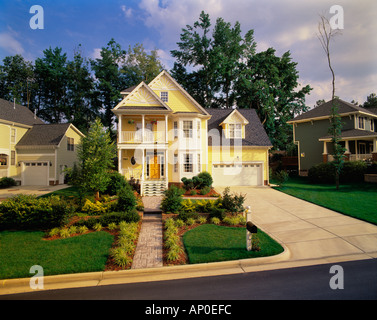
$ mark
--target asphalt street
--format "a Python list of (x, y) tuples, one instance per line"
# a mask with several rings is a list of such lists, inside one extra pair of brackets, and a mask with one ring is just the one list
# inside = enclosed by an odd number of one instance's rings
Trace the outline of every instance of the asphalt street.
[(326, 264), (303, 267), (254, 272), (221, 276), (203, 277), (187, 279), (100, 286), (69, 289), (49, 290), (28, 293), (0, 296), (0, 300), (26, 299), (39, 300), (159, 300), (209, 300), (213, 301), (230, 300), (377, 300), (377, 259), (370, 259), (332, 264)]

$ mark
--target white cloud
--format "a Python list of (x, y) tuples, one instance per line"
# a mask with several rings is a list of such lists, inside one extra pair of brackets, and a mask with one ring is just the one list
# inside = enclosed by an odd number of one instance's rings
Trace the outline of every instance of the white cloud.
[(122, 12), (123, 12), (125, 17), (127, 18), (131, 18), (133, 14), (133, 12), (132, 8), (128, 8), (124, 5), (122, 5), (121, 8)]
[(16, 39), (15, 34), (14, 32), (10, 31), (11, 32), (6, 32), (0, 33), (0, 48), (4, 49), (8, 54), (12, 55), (19, 54), (23, 55), (25, 51), (21, 43)]
[(90, 58), (95, 59), (101, 59), (101, 55), (100, 53), (102, 49), (100, 48), (94, 48), (94, 49), (90, 55)]
[[(297, 67), (300, 77), (300, 82), (304, 85), (309, 84), (314, 88), (307, 100), (310, 106), (314, 105), (316, 100), (323, 99), (328, 100), (331, 96), (331, 76), (325, 55), (316, 34), (320, 13), (330, 17), (329, 8), (335, 4), (332, 0), (302, 1), (294, 0), (268, 0), (264, 1), (248, 0), (142, 0), (139, 5), (139, 9), (143, 12), (142, 20), (146, 26), (158, 31), (161, 39), (155, 41), (164, 53), (176, 48), (182, 28), (197, 21), (202, 10), (209, 14), (213, 26), (218, 16), (233, 24), (239, 20), (243, 32), (253, 29), (259, 52), (271, 47), (275, 48), (278, 56), (289, 50), (293, 61), (298, 63)], [(365, 0), (361, 2), (357, 2), (350, 0), (339, 0), (336, 4), (341, 5), (344, 10), (344, 29), (331, 45), (331, 57), (336, 74), (337, 95), (346, 101), (357, 100), (361, 103), (365, 101), (367, 95), (377, 90), (377, 59), (375, 58), (377, 50), (377, 39), (375, 35), (377, 28), (377, 20), (374, 16), (377, 8), (377, 2), (373, 0)]]

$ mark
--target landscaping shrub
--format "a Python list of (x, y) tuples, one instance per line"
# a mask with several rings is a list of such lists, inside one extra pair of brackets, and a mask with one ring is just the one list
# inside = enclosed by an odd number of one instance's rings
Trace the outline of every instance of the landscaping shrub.
[(99, 201), (92, 202), (88, 199), (86, 199), (84, 205), (81, 210), (83, 212), (89, 215), (98, 215), (106, 212), (107, 209), (105, 205)]
[[(326, 163), (321, 163), (314, 166), (309, 169), (308, 174), (308, 178), (311, 183), (320, 184), (330, 184), (335, 183), (335, 168), (332, 162)], [(364, 179), (364, 175), (367, 171), (367, 164), (363, 161), (345, 161), (340, 175), (340, 180), (342, 183), (357, 182), (362, 182)]]
[(199, 173), (198, 176), (202, 181), (201, 188), (205, 187), (209, 187), (210, 188), (212, 186), (213, 180), (212, 176), (207, 172), (206, 171)]
[(183, 177), (181, 180), (184, 185), (184, 187), (186, 190), (190, 190), (194, 188), (194, 184), (193, 179), (188, 179), (190, 178)]
[(274, 173), (272, 177), (277, 182), (279, 186), (281, 186), (286, 182), (288, 181), (289, 175), (286, 171), (282, 170)]
[(200, 192), (201, 195), (205, 195), (209, 193), (211, 190), (211, 188), (207, 186), (206, 186), (202, 188)]
[(308, 178), (311, 183), (334, 183), (335, 181), (335, 168), (333, 163), (332, 162), (328, 162), (326, 163), (322, 163), (315, 165), (309, 169), (308, 174)]
[(164, 198), (161, 203), (161, 207), (164, 212), (178, 213), (181, 209), (182, 207), (182, 199), (183, 201), (182, 195), (184, 191), (176, 186), (175, 185), (171, 185), (169, 189), (164, 192), (165, 197)]
[(68, 222), (68, 220), (72, 212), (72, 207), (65, 202), (61, 200), (58, 196), (54, 196), (42, 198), (38, 198), (31, 195), (20, 195), (3, 201), (0, 205), (0, 230), (9, 229), (25, 230), (28, 229), (38, 229), (40, 230), (58, 227)]
[(364, 180), (364, 176), (367, 172), (367, 166), (366, 162), (362, 161), (346, 161), (344, 164), (343, 168), (340, 175), (340, 181), (343, 182), (363, 182)]
[(135, 195), (132, 189), (129, 185), (126, 186), (119, 190), (118, 195), (118, 202), (116, 207), (117, 211), (125, 211), (127, 212), (132, 210), (136, 207), (137, 203)]
[(178, 217), (185, 222), (187, 222), (188, 219), (192, 219), (196, 220), (197, 219), (199, 215), (198, 213), (194, 211), (195, 212), (180, 212)]
[(184, 212), (189, 213), (196, 211), (196, 207), (194, 203), (189, 199), (184, 199), (182, 202), (182, 206), (181, 210)]
[(216, 218), (220, 220), (224, 220), (223, 219), (225, 216), (225, 209), (215, 207), (213, 208), (209, 211), (209, 217), (212, 218)]
[(12, 178), (8, 177), (4, 177), (0, 179), (0, 189), (4, 188), (8, 188), (16, 185), (16, 181)]
[(228, 186), (224, 191), (223, 193), (222, 200), (222, 208), (232, 213), (242, 212), (244, 209), (243, 204), (245, 199), (245, 195), (239, 194), (240, 195), (234, 194), (232, 195), (229, 193), (230, 189)]
[(105, 192), (106, 194), (113, 195), (117, 195), (120, 190), (127, 187), (127, 183), (128, 184), (124, 176), (119, 173), (120, 172), (115, 171), (110, 174), (110, 181)]
[(104, 214), (99, 218), (99, 222), (104, 226), (108, 226), (110, 223), (114, 223), (118, 224), (122, 221), (131, 222), (139, 222), (140, 218), (140, 217), (136, 210), (131, 210), (133, 211), (125, 212), (116, 212)]

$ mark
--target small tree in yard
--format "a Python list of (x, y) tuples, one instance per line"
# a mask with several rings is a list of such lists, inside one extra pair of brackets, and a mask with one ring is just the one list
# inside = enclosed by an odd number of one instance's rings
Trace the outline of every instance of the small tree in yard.
[(95, 193), (96, 199), (99, 199), (99, 193), (105, 191), (110, 181), (111, 177), (110, 169), (113, 167), (113, 160), (116, 155), (116, 146), (111, 140), (109, 132), (104, 130), (101, 122), (98, 118), (91, 126), (87, 135), (81, 141), (78, 147), (78, 156), (81, 167), (80, 187), (87, 191), (91, 191)]
[(328, 19), (321, 14), (321, 20), (318, 25), (318, 37), (321, 43), (323, 49), (326, 55), (328, 61), (328, 65), (332, 75), (332, 105), (330, 118), (331, 122), (331, 125), (329, 129), (329, 133), (332, 137), (332, 141), (334, 148), (334, 157), (335, 177), (336, 189), (339, 190), (339, 178), (344, 162), (344, 155), (345, 149), (340, 143), (341, 137), (341, 133), (342, 125), (341, 118), (338, 112), (337, 100), (335, 98), (335, 73), (332, 66), (330, 56), (330, 45), (331, 39), (335, 36), (340, 33), (340, 29), (333, 29)]

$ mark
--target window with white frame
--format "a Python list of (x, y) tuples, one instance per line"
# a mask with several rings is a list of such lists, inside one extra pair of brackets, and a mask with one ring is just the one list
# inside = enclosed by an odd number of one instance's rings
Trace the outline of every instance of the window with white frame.
[(359, 129), (364, 129), (364, 117), (360, 117), (357, 119), (359, 119), (358, 123), (359, 127)]
[(189, 120), (191, 121), (183, 121), (183, 132), (184, 138), (192, 138), (193, 122), (193, 121)]
[(178, 122), (176, 121), (175, 120), (173, 124), (174, 130), (174, 139), (178, 138)]
[(168, 102), (168, 92), (166, 91), (162, 91), (160, 94), (161, 100), (164, 102)]
[(197, 138), (200, 139), (201, 128), (201, 124), (199, 119), (197, 122)]
[(11, 128), (11, 143), (16, 143), (16, 130), (15, 128)]
[(229, 138), (241, 138), (242, 136), (242, 125), (238, 123), (234, 124), (229, 124)]
[(197, 155), (197, 172), (200, 173), (201, 171), (201, 160), (199, 152)]
[(174, 161), (173, 159), (174, 163), (174, 171), (175, 173), (178, 172), (178, 154), (174, 154)]
[(185, 154), (183, 154), (183, 171), (186, 173), (192, 173), (193, 171), (193, 155), (189, 153)]
[(375, 124), (374, 119), (370, 119), (370, 131), (373, 131), (374, 133), (375, 129)]

